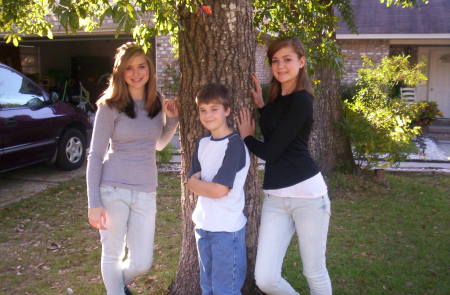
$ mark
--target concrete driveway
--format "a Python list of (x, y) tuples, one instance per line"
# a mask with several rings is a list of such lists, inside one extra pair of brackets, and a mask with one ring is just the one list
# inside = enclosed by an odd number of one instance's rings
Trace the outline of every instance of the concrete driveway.
[(61, 182), (69, 181), (71, 179), (84, 176), (86, 171), (86, 163), (80, 168), (73, 171), (65, 171), (59, 170), (54, 166), (46, 164), (39, 164), (16, 170), (4, 173), (0, 173), (0, 208), (22, 199), (30, 197), (39, 192), (49, 187), (54, 186)]

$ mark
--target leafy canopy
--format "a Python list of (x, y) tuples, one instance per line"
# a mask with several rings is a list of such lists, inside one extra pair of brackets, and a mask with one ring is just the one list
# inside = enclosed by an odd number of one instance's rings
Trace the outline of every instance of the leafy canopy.
[[(182, 30), (180, 17), (185, 13), (209, 14), (207, 1), (193, 0), (0, 0), (0, 32), (4, 32), (7, 43), (12, 42), (16, 47), (23, 36), (32, 35), (46, 36), (53, 39), (53, 25), (51, 20), (56, 18), (67, 32), (90, 31), (101, 26), (105, 18), (111, 18), (117, 25), (117, 34), (121, 32), (131, 33), (136, 41), (146, 50), (150, 47), (150, 37), (158, 35), (170, 35), (172, 44), (177, 45), (177, 33)], [(265, 35), (276, 36), (299, 36), (308, 49), (309, 63), (311, 69), (322, 63), (333, 66), (337, 69), (341, 69), (341, 60), (334, 36), (339, 19), (333, 15), (334, 7), (338, 10), (341, 16), (355, 33), (356, 29), (353, 19), (350, 0), (253, 0), (254, 10), (254, 25), (260, 37)], [(419, 2), (428, 3), (428, 0), (378, 0), (388, 6), (393, 5), (405, 7), (412, 7)]]

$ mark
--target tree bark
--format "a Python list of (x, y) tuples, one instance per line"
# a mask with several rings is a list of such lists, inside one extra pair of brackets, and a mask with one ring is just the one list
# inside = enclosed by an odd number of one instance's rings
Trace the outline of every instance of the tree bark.
[[(340, 125), (343, 119), (343, 105), (340, 92), (340, 79), (335, 69), (328, 65), (320, 65), (315, 71), (314, 79), (321, 81), (318, 90), (315, 94), (316, 98), (314, 102), (314, 124), (309, 143), (309, 147), (313, 158), (319, 166), (321, 171), (326, 174), (336, 169), (340, 169), (349, 172), (355, 169), (351, 147), (349, 139), (343, 131)], [(334, 16), (333, 6), (329, 4), (328, 13), (330, 18)], [(328, 0), (322, 0), (323, 4), (327, 6)]]
[[(181, 76), (179, 95), (181, 105), (180, 114), (180, 135), (182, 159), (181, 172), (182, 186), (182, 244), (179, 264), (175, 280), (170, 287), (170, 294), (185, 295), (191, 295), (200, 294), (198, 261), (194, 233), (194, 226), (191, 216), (198, 197), (186, 188), (187, 175), (191, 164), (191, 157), (198, 139), (207, 134), (206, 130), (202, 127), (198, 119), (197, 107), (195, 103), (195, 95), (200, 86), (213, 82), (218, 82), (227, 86), (230, 90), (233, 98), (232, 112), (227, 123), (234, 127), (234, 119), (240, 107), (244, 106), (253, 108), (248, 89), (251, 84), (250, 75), (255, 69), (255, 40), (252, 22), (252, 8), (250, 0), (212, 0), (204, 2), (213, 10), (211, 15), (199, 7), (194, 15), (180, 8), (179, 14), (183, 29), (179, 34), (179, 57)], [(248, 219), (247, 226), (248, 272), (245, 288), (245, 294), (254, 294), (254, 263), (256, 255), (257, 233), (260, 212), (259, 205), (259, 185), (255, 158), (253, 157), (246, 184), (246, 202), (245, 213)]]
[(314, 79), (322, 81), (321, 82), (315, 94), (314, 107), (314, 122), (309, 143), (309, 147), (313, 158), (319, 166), (321, 171), (326, 174), (336, 169), (341, 169), (347, 171), (353, 171), (355, 167), (348, 137), (344, 133), (339, 125), (343, 118), (343, 104), (340, 95), (340, 81), (335, 70), (328, 66), (322, 66), (315, 70), (315, 75)]

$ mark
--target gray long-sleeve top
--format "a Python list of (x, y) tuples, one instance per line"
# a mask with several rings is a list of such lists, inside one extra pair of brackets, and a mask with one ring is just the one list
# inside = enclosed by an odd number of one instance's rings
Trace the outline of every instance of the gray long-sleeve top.
[(179, 118), (166, 118), (161, 110), (153, 119), (149, 117), (147, 111), (143, 109), (144, 100), (135, 100), (136, 115), (134, 119), (128, 117), (125, 113), (121, 113), (105, 104), (100, 105), (96, 114), (91, 144), (88, 157), (87, 174), (88, 206), (92, 208), (102, 207), (100, 195), (100, 185), (107, 185), (125, 188), (143, 192), (155, 192), (157, 185), (157, 171), (155, 155), (156, 150), (162, 150), (169, 142), (175, 133)]

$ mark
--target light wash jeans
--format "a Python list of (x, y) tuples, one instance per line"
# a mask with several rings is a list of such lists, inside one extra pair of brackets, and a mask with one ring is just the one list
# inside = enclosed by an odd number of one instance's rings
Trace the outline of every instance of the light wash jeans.
[(327, 195), (317, 198), (311, 199), (288, 197), (279, 197), (266, 195), (263, 203), (255, 270), (255, 277), (257, 286), (268, 295), (299, 295), (281, 275), (283, 261), (294, 232), (297, 232), (300, 254), (303, 266), (303, 273), (306, 278), (312, 295), (332, 295), (331, 283), (326, 266), (326, 245), (330, 214), (330, 201)]
[[(135, 278), (135, 277), (148, 271), (152, 264), (155, 227), (156, 205), (156, 193), (149, 193), (102, 185), (100, 189), (102, 202), (106, 212), (106, 230), (100, 230), (101, 241), (102, 245), (101, 266), (101, 270), (104, 284), (108, 295), (124, 295), (124, 286)], [(125, 246), (128, 250), (127, 256), (125, 260)]]
[(246, 232), (245, 225), (242, 229), (235, 232), (212, 232), (199, 229), (195, 229), (195, 235), (199, 259), (200, 275), (200, 283), (202, 295), (240, 295), (242, 287), (245, 281), (247, 265), (246, 244)]

